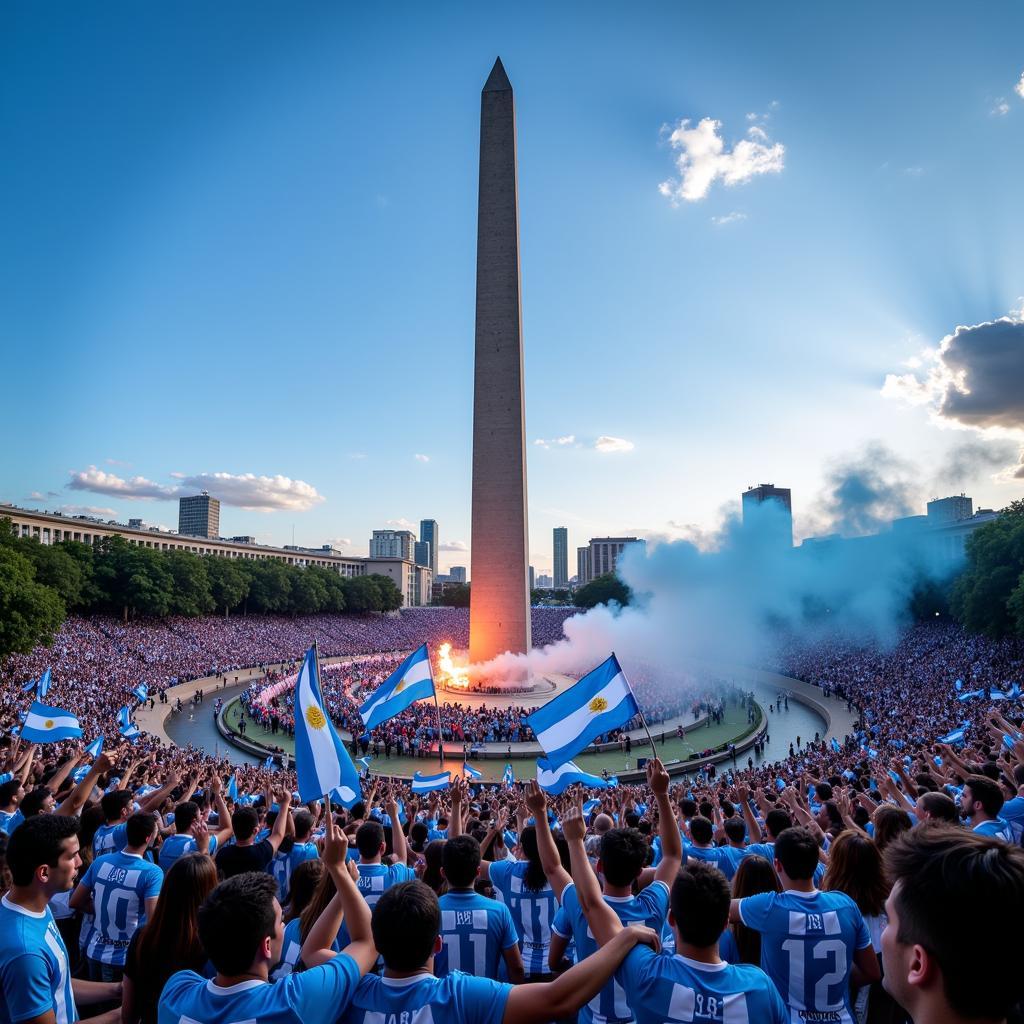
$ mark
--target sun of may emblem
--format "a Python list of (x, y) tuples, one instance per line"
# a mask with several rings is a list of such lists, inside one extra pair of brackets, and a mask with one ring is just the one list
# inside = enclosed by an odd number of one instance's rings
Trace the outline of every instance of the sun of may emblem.
[(47, 729), (53, 728), (54, 724), (53, 720), (47, 719), (44, 723), (44, 727)]
[(588, 707), (591, 712), (597, 714), (605, 711), (608, 707), (608, 702), (604, 697), (596, 696), (589, 703)]
[(326, 724), (326, 719), (322, 711), (317, 705), (313, 704), (305, 710), (305, 717), (307, 722), (311, 728), (319, 730), (323, 728)]

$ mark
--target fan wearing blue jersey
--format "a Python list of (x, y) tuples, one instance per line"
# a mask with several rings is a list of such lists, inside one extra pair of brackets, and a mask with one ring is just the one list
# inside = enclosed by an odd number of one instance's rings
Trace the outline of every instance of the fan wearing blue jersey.
[[(726, 925), (730, 908), (729, 883), (717, 868), (705, 862), (691, 861), (682, 868), (672, 883), (668, 921), (674, 932), (675, 953), (657, 953), (641, 946), (632, 950), (616, 973), (616, 981), (626, 996), (627, 1005), (637, 1024), (662, 1024), (673, 1021), (725, 1024), (756, 1021), (760, 1024), (788, 1024), (789, 1016), (777, 990), (763, 971), (753, 966), (727, 964), (719, 955), (718, 941)], [(584, 847), (585, 825), (581, 809), (575, 807), (563, 818), (563, 829), (569, 845), (573, 879), (591, 931), (600, 946), (613, 941), (625, 929), (619, 917), (604, 899)]]
[[(415, 878), (415, 871), (407, 866), (407, 841), (401, 826), (396, 824), (391, 829), (392, 845), (395, 861), (393, 865), (383, 865), (382, 860), (388, 849), (383, 825), (376, 821), (367, 821), (358, 828), (355, 841), (359, 852), (358, 872), (359, 876), (358, 886), (371, 910), (384, 892), (392, 885)], [(390, 794), (386, 800), (386, 810), (395, 824), (399, 817), (396, 799)]]
[[(631, 928), (593, 957), (572, 968), (553, 982), (515, 986), (454, 971), (441, 978), (433, 976), (434, 960), (443, 947), (440, 906), (434, 891), (420, 881), (396, 884), (381, 896), (373, 913), (373, 936), (384, 962), (383, 976), (365, 976), (342, 1020), (343, 1024), (379, 1024), (425, 1022), (436, 1024), (540, 1024), (574, 1014), (584, 1001), (595, 995), (629, 951), (640, 941), (657, 946), (657, 933), (645, 928)], [(330, 937), (330, 922), (326, 922), (319, 940), (323, 942)], [(301, 953), (305, 962), (310, 954), (307, 947), (314, 936), (312, 932)]]
[(0, 901), (0, 1023), (9, 1024), (72, 1024), (79, 1018), (76, 1006), (120, 1000), (120, 984), (82, 981), (71, 978), (66, 948), (48, 906), (53, 897), (71, 889), (80, 864), (77, 818), (51, 814), (33, 816), (16, 830), (7, 848), (7, 863), (13, 884)]
[[(126, 841), (125, 823), (135, 809), (135, 800), (131, 792), (125, 787), (135, 765), (133, 764), (126, 771), (117, 788), (105, 794), (100, 801), (105, 823), (97, 829), (93, 839), (93, 856), (119, 851), (124, 848)], [(151, 793), (138, 803), (138, 810), (142, 812), (155, 811), (179, 783), (179, 776), (172, 772), (164, 786)]]
[(1024, 981), (1021, 970), (1021, 922), (1024, 918), (1024, 851), (1001, 840), (967, 832), (945, 824), (925, 824), (903, 834), (885, 849), (885, 869), (893, 884), (886, 906), (887, 924), (881, 937), (884, 972), (883, 986), (917, 1024), (958, 1024), (1005, 1021), (1024, 996)]
[(369, 910), (345, 867), (348, 841), (332, 821), (328, 826), (323, 860), (337, 887), (337, 900), (352, 940), (337, 956), (329, 949), (308, 949), (310, 969), (270, 984), (269, 971), (279, 961), (283, 939), (282, 910), (276, 898), (276, 882), (264, 872), (244, 872), (220, 883), (199, 908), (198, 925), (200, 940), (217, 973), (211, 982), (192, 971), (181, 971), (169, 979), (160, 998), (158, 1024), (179, 1024), (184, 1019), (211, 1024), (248, 1020), (268, 1024), (300, 1024), (335, 1021), (345, 1012), (361, 976), (373, 966), (377, 957), (372, 938)]
[[(643, 924), (656, 929), (665, 939), (670, 887), (678, 872), (682, 856), (681, 835), (668, 794), (669, 776), (659, 758), (652, 758), (647, 765), (647, 780), (658, 808), (662, 858), (649, 885), (634, 897), (632, 888), (644, 867), (648, 848), (643, 835), (636, 829), (612, 828), (601, 837), (598, 870), (604, 877), (603, 898), (623, 924)], [(534, 780), (528, 786), (527, 804), (536, 821), (538, 844), (545, 872), (566, 913), (570, 926), (578, 960), (583, 961), (597, 952), (598, 945), (588, 924), (572, 877), (563, 867), (547, 822), (545, 795)], [(621, 985), (613, 979), (581, 1011), (580, 1024), (613, 1024), (633, 1019)]]
[(279, 884), (278, 899), (283, 904), (287, 903), (289, 898), (291, 876), (294, 869), (307, 860), (316, 859), (319, 855), (316, 845), (310, 839), (314, 824), (313, 816), (306, 810), (300, 810), (293, 816), (284, 840), (267, 869)]
[(500, 899), (508, 907), (519, 938), (524, 970), (527, 977), (542, 977), (549, 974), (548, 962), (551, 939), (551, 927), (559, 907), (554, 891), (548, 881), (540, 858), (535, 826), (526, 826), (521, 832), (518, 845), (519, 853), (523, 859), (488, 862), (487, 875)]
[(762, 966), (772, 979), (795, 1019), (812, 1024), (816, 1021), (854, 1024), (850, 1001), (850, 982), (859, 987), (878, 981), (881, 976), (878, 963), (862, 914), (850, 897), (840, 892), (819, 892), (812, 881), (818, 861), (818, 843), (808, 828), (795, 827), (783, 830), (774, 843), (775, 865), (783, 886), (783, 893), (768, 892), (732, 901), (730, 921), (738, 921), (762, 934)]
[(517, 932), (509, 909), (503, 902), (485, 897), (475, 892), (474, 884), (480, 872), (481, 854), (479, 841), (470, 835), (459, 835), (446, 841), (442, 851), (442, 872), (449, 885), (449, 891), (440, 898), (441, 928), (444, 950), (437, 964), (439, 977), (456, 970), (482, 977), (497, 978), (500, 966), (504, 962), (509, 982), (516, 984), (525, 979)]
[(1006, 819), (1000, 816), (1005, 800), (1002, 790), (996, 782), (986, 776), (976, 775), (969, 775), (965, 781), (960, 801), (961, 812), (964, 819), (973, 832), (985, 836), (997, 838), (1007, 842), (1020, 842), (1019, 829), (1014, 829)]
[(137, 813), (126, 821), (126, 845), (122, 851), (103, 855), (94, 860), (71, 897), (70, 905), (74, 910), (94, 915), (95, 923), (85, 951), (91, 979), (95, 981), (120, 981), (123, 974), (127, 951), (134, 933), (154, 914), (164, 874), (159, 867), (142, 858), (157, 835), (158, 820), (154, 814)]

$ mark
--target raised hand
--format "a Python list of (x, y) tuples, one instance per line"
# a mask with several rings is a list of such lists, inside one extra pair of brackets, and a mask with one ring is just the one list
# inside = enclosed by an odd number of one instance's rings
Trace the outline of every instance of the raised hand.
[(526, 806), (530, 812), (535, 818), (539, 818), (545, 815), (547, 804), (547, 795), (534, 778), (528, 781), (525, 800)]
[(586, 824), (580, 807), (572, 806), (564, 815), (561, 822), (563, 835), (567, 841), (582, 841), (586, 833)]
[(648, 761), (646, 767), (647, 782), (652, 792), (655, 796), (667, 795), (669, 789), (670, 777), (660, 758), (656, 757)]

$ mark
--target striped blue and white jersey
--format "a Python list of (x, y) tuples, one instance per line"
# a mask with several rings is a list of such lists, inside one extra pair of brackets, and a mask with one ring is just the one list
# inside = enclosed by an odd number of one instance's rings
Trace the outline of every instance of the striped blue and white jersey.
[(497, 894), (509, 910), (518, 935), (526, 976), (549, 973), (548, 960), (552, 924), (559, 907), (553, 890), (547, 880), (540, 889), (532, 890), (525, 885), (525, 878), (529, 865), (527, 861), (503, 861), (490, 864), (489, 876)]
[[(198, 843), (190, 833), (178, 833), (166, 838), (161, 845), (158, 858), (160, 868), (166, 873), (181, 856), (198, 851)], [(217, 849), (217, 836), (210, 834), (207, 852), (210, 856), (214, 855)]]
[(98, 828), (93, 839), (93, 852), (95, 858), (102, 855), (122, 851), (127, 844), (127, 828), (126, 823), (122, 822), (114, 825), (103, 825)]
[(435, 959), (435, 974), (441, 978), (454, 970), (484, 978), (497, 978), (503, 959), (504, 951), (518, 944), (518, 936), (509, 910), (501, 901), (489, 899), (472, 891), (458, 891), (445, 893), (439, 900), (441, 914), (441, 934), (445, 947)]
[(278, 899), (283, 905), (288, 899), (292, 871), (305, 861), (318, 858), (319, 854), (316, 845), (311, 842), (293, 844), (291, 850), (286, 853), (278, 851), (267, 868), (267, 873), (272, 875), (278, 883)]
[(49, 908), (39, 912), (30, 911), (15, 904), (5, 894), (0, 901), (0, 1024), (13, 1024), (40, 1016), (52, 1010), (57, 1024), (73, 1024), (78, 1018), (72, 988), (67, 951)]
[(159, 895), (164, 875), (159, 867), (146, 861), (139, 855), (120, 852), (102, 856), (91, 864), (81, 884), (91, 892), (95, 916), (95, 925), (86, 949), (86, 957), (100, 963), (124, 966), (128, 947), (134, 932), (146, 922), (145, 901)]

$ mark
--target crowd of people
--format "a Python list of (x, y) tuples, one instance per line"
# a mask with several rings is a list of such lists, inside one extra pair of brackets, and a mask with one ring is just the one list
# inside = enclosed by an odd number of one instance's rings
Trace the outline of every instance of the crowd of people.
[[(34, 746), (3, 729), (0, 764), (0, 1021), (71, 1024), (81, 1015), (121, 1022), (341, 1021), (365, 1024), (571, 1020), (594, 1024), (684, 1021), (916, 1022), (1020, 1019), (1019, 922), (1024, 914), (1024, 721), (1022, 644), (968, 636), (954, 626), (912, 627), (886, 650), (841, 638), (783, 641), (775, 667), (846, 700), (858, 719), (851, 735), (803, 743), (790, 757), (674, 781), (655, 758), (643, 783), (546, 795), (536, 784), (480, 785), (457, 779), (446, 789), (415, 795), (407, 783), (369, 778), (353, 806), (298, 803), (295, 772), (267, 766), (234, 766), (195, 749), (162, 746), (152, 737), (108, 745), (93, 759), (75, 741)], [(52, 663), (53, 688), (47, 698), (103, 733), (148, 664), (151, 686), (286, 658), (251, 638), (243, 658), (218, 657), (222, 633), (199, 653), (158, 628), (79, 620), (47, 651), (2, 666), (6, 722), (13, 724), (29, 699), (18, 685)], [(373, 655), (332, 675), (350, 701), (379, 682), (394, 658), (376, 655), (418, 646), (423, 632), (396, 647), (338, 651)], [(467, 728), (455, 710), (451, 728)]]

